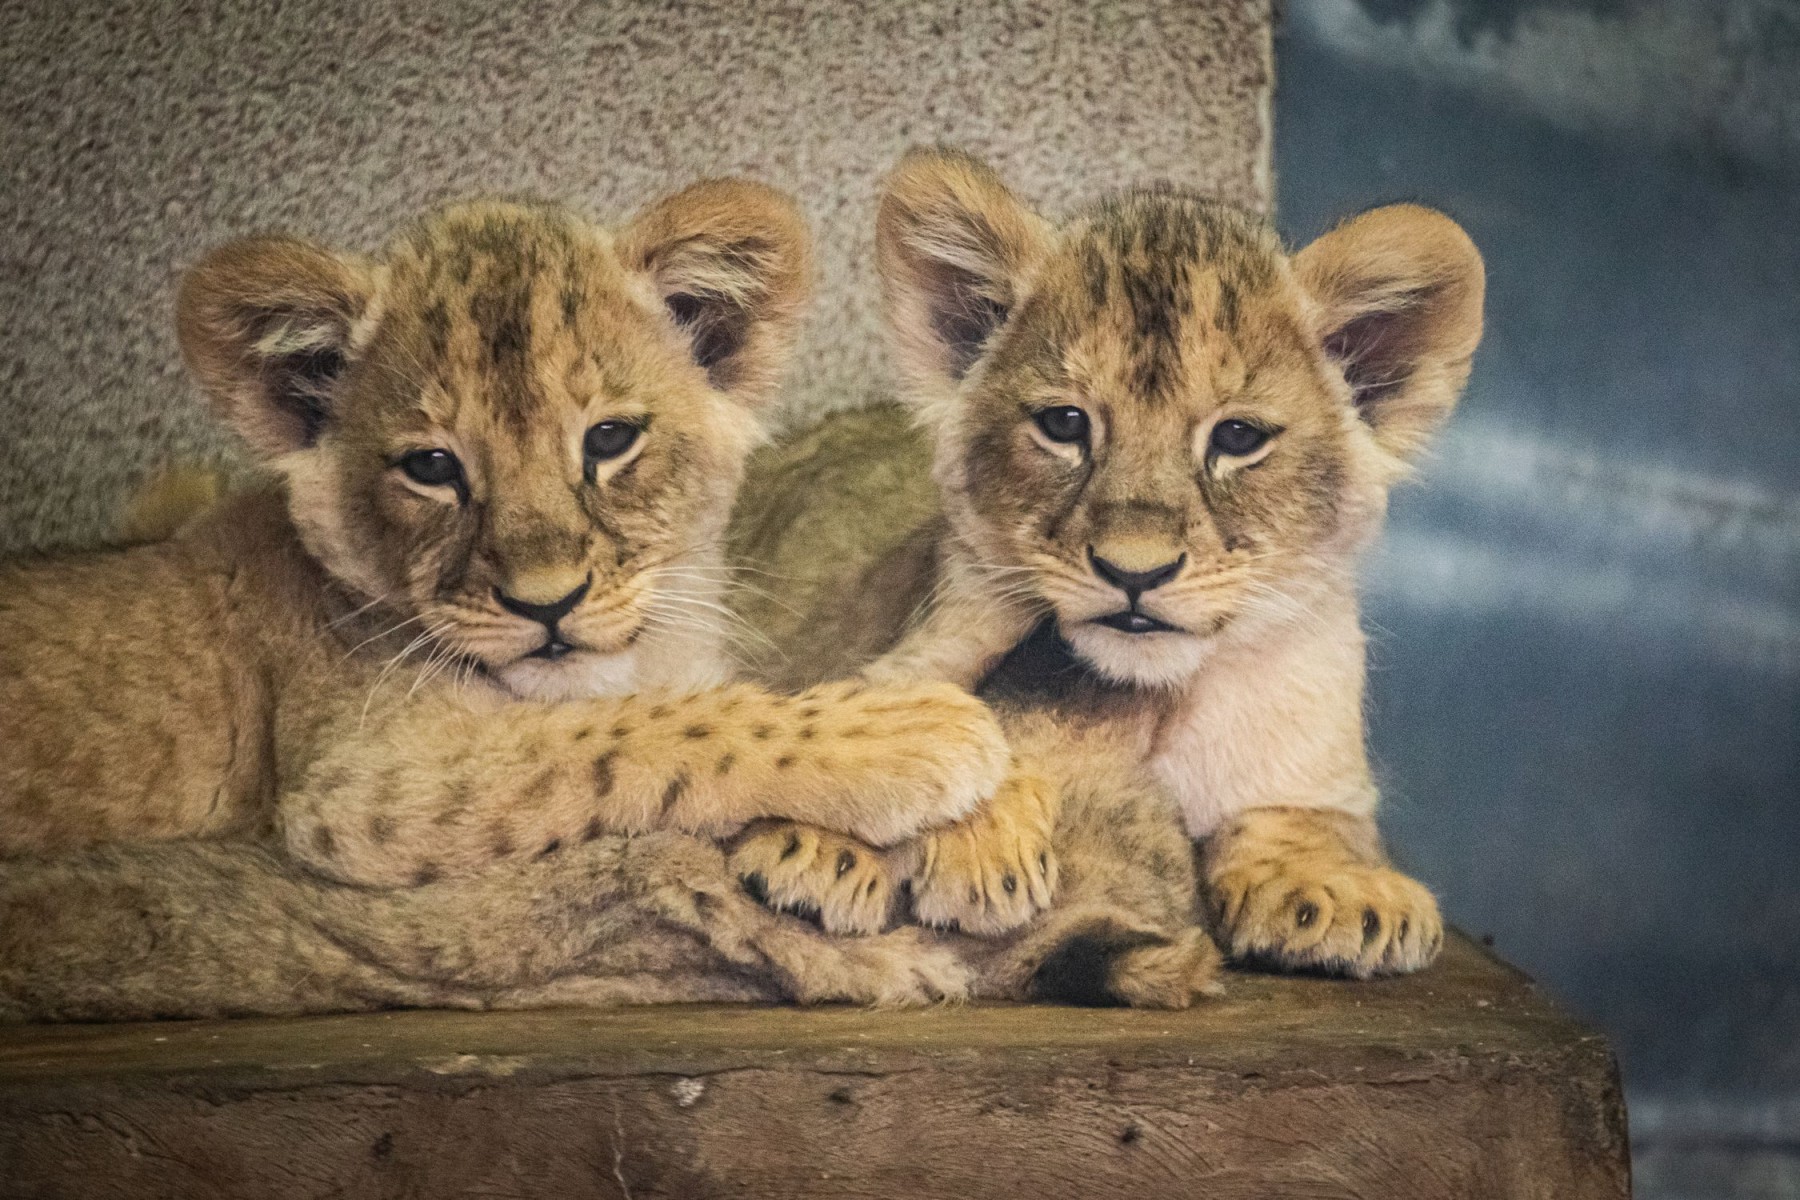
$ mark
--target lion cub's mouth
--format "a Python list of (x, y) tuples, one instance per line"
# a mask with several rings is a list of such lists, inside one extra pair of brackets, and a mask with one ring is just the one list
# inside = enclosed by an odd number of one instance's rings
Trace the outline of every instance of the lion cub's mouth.
[(624, 652), (634, 646), (646, 628), (640, 624), (604, 646), (566, 636), (559, 630), (550, 631), (545, 641), (533, 650), (519, 656), (516, 661), (532, 661), (558, 663), (570, 658), (606, 657)]
[(1134, 608), (1125, 610), (1094, 619), (1093, 623), (1124, 633), (1134, 635), (1169, 632), (1180, 633), (1186, 631)]

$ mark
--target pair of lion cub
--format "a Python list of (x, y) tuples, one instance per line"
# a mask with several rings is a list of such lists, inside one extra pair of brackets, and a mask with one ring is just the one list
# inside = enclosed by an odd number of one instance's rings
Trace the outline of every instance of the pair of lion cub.
[[(891, 408), (844, 414), (762, 459), (727, 525), (808, 290), (807, 232), (790, 200), (731, 180), (691, 186), (609, 232), (554, 208), (477, 202), (427, 216), (369, 261), (282, 237), (238, 241), (196, 267), (179, 297), (180, 344), (203, 389), (280, 482), (224, 500), (169, 541), (0, 570), (0, 1016), (22, 1019), (300, 1012), (404, 1004), (492, 1007), (620, 1001), (780, 998), (897, 1004), (981, 994), (1181, 1007), (1211, 987), (1219, 958), (1196, 905), (1235, 957), (1361, 976), (1418, 969), (1438, 952), (1442, 926), (1431, 894), (1383, 861), (1363, 741), (1354, 559), (1379, 526), (1388, 490), (1459, 395), (1481, 327), (1482, 260), (1454, 222), (1408, 205), (1365, 213), (1289, 258), (1263, 221), (1167, 188), (1129, 192), (1051, 225), (967, 156), (918, 151), (890, 175), (880, 205), (877, 248), (893, 344), (930, 457)], [(782, 652), (762, 685), (726, 682), (734, 566), (763, 568), (788, 596), (736, 601)], [(820, 929), (772, 910), (811, 909)]]

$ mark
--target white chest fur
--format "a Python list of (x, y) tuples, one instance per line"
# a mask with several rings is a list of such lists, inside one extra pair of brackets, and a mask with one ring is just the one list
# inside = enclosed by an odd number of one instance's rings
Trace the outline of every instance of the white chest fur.
[(1214, 656), (1202, 669), (1164, 730), (1152, 762), (1153, 769), (1182, 805), (1190, 835), (1203, 838), (1234, 814), (1255, 807), (1323, 807), (1364, 815), (1373, 812), (1377, 797), (1367, 768), (1363, 726), (1364, 638), (1357, 623), (1354, 599), (1347, 597), (1303, 623), (1296, 623)]

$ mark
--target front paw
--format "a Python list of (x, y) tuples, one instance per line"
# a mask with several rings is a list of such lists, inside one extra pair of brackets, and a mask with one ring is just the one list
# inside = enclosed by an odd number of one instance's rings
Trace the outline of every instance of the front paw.
[(803, 697), (831, 714), (831, 724), (819, 730), (831, 742), (839, 790), (831, 806), (816, 823), (846, 831), (871, 844), (884, 848), (966, 817), (999, 789), (1011, 766), (1011, 751), (995, 716), (985, 704), (965, 691), (943, 683), (872, 687), (855, 681), (815, 687)]
[(1292, 970), (1312, 970), (1358, 978), (1407, 973), (1429, 966), (1442, 948), (1443, 924), (1436, 900), (1420, 883), (1388, 867), (1337, 861), (1307, 870), (1293, 864), (1265, 861), (1219, 870), (1208, 881), (1209, 900), (1219, 939), (1235, 961)]
[(980, 935), (1002, 934), (1027, 922), (1053, 902), (1059, 870), (1051, 842), (1054, 820), (1054, 798), (1047, 783), (1034, 776), (1019, 774), (1010, 778), (987, 804), (966, 820), (921, 838), (916, 849), (917, 865), (910, 878), (915, 916), (920, 923)]
[(888, 925), (898, 881), (884, 855), (851, 838), (814, 827), (785, 822), (756, 825), (741, 837), (730, 858), (731, 869), (757, 899), (771, 908), (817, 920), (825, 931), (835, 934), (873, 934)]

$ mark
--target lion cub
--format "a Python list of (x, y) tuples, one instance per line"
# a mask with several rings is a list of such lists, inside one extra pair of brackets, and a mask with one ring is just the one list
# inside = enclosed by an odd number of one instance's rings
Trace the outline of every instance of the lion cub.
[[(890, 330), (908, 401), (931, 444), (923, 451), (891, 410), (842, 415), (792, 446), (746, 492), (740, 539), (747, 557), (799, 581), (792, 629), (776, 611), (755, 613), (792, 657), (791, 678), (828, 678), (862, 666), (871, 680), (944, 679), (975, 688), (1023, 656), (1050, 663), (1051, 692), (1103, 686), (1113, 697), (1097, 723), (1143, 737), (1142, 760), (1180, 805), (1189, 834), (1203, 840), (1202, 883), (1219, 940), (1237, 959), (1361, 976), (1418, 970), (1438, 954), (1443, 926), (1432, 894), (1385, 862), (1373, 818), (1377, 798), (1363, 746), (1364, 642), (1357, 615), (1355, 560), (1380, 528), (1388, 494), (1458, 399), (1481, 331), (1484, 275), (1481, 257), (1461, 229), (1441, 214), (1404, 204), (1367, 212), (1289, 256), (1265, 222), (1233, 207), (1167, 188), (1124, 192), (1055, 225), (1018, 200), (986, 166), (955, 152), (918, 152), (905, 159), (884, 187), (876, 238)], [(970, 833), (953, 888), (938, 889), (935, 919), (988, 922), (996, 910), (981, 879), (1006, 876), (1017, 838)], [(783, 520), (762, 489), (785, 488), (784, 511), (871, 512), (888, 518), (851, 531)], [(813, 904), (831, 893), (829, 871), (785, 879), (787, 903)], [(916, 869), (916, 855), (879, 859), (899, 876)], [(1021, 921), (1032, 907), (999, 907)], [(927, 458), (935, 489), (919, 484)]]
[(685, 189), (611, 232), (551, 207), (473, 202), (427, 215), (369, 261), (285, 237), (248, 238), (213, 253), (185, 279), (178, 312), (182, 352), (212, 402), (281, 480), (279, 486), (229, 499), (167, 543), (0, 566), (0, 854), (131, 842), (273, 833), (297, 860), (334, 879), (376, 885), (420, 885), (506, 860), (535, 860), (606, 833), (669, 829), (719, 836), (765, 816), (800, 819), (884, 845), (961, 816), (996, 787), (1009, 761), (1002, 735), (981, 704), (947, 684), (834, 685), (787, 697), (724, 678), (721, 533), (807, 290), (807, 234), (791, 201), (757, 184), (721, 180)]

